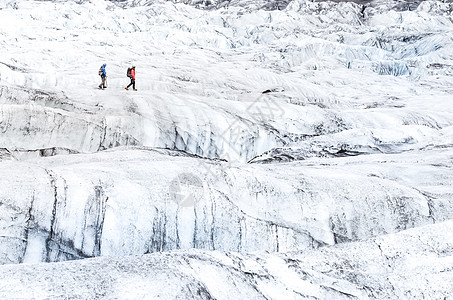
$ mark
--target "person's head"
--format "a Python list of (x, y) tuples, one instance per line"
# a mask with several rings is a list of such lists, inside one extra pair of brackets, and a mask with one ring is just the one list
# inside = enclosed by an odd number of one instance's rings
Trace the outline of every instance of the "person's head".
[(135, 66), (132, 66), (132, 69), (135, 69)]
[(104, 62), (103, 67), (106, 67), (106, 63), (105, 64)]

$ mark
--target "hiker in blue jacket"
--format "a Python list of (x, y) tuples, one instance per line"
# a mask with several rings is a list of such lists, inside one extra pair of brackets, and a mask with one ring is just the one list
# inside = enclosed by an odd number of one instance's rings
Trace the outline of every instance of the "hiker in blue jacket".
[(105, 71), (106, 64), (104, 63), (100, 68), (98, 73), (101, 77), (102, 81), (100, 85), (99, 86), (100, 89), (103, 89), (107, 87), (106, 82), (106, 76), (107, 78), (106, 69)]

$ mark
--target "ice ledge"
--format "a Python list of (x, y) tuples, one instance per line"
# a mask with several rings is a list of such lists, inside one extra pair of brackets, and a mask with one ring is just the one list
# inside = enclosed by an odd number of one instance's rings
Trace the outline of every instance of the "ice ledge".
[(125, 147), (92, 154), (64, 155), (20, 161), (3, 160), (0, 164), (0, 175), (3, 187), (0, 191), (2, 221), (0, 227), (4, 234), (0, 238), (0, 264), (13, 263), (68, 260), (99, 256), (124, 256), (179, 249), (199, 248), (211, 250), (246, 252), (261, 250), (281, 252), (316, 248), (320, 246), (358, 240), (450, 219), (453, 215), (451, 200), (451, 148), (431, 149), (419, 154), (411, 153), (360, 156), (329, 159), (313, 159), (289, 164), (264, 165), (260, 164), (244, 165), (200, 158), (178, 151), (137, 147), (129, 148)]
[(20, 295), (21, 299), (51, 298), (104, 299), (180, 299), (280, 299), (312, 297), (318, 299), (390, 299), (415, 298), (444, 299), (453, 293), (453, 258), (452, 254), (453, 240), (451, 233), (453, 229), (453, 220), (409, 230), (368, 240), (322, 248), (317, 250), (279, 254), (242, 254), (227, 252), (192, 250), (157, 253), (143, 256), (107, 257), (60, 263), (10, 265), (0, 266), (0, 298), (11, 299)]

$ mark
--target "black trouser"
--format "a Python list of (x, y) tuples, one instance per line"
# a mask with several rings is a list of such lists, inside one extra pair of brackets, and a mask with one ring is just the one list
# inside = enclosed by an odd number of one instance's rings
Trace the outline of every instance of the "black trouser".
[(134, 80), (131, 76), (130, 80), (131, 78), (131, 83), (126, 87), (129, 88), (132, 84), (134, 90), (135, 88), (135, 78)]
[(106, 81), (106, 76), (103, 76), (101, 75), (102, 82), (99, 86), (99, 88), (106, 88), (106, 83), (105, 85)]

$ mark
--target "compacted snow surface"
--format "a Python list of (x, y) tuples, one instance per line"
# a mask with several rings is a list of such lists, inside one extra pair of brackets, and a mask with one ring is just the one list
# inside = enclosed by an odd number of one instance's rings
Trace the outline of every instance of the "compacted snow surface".
[[(446, 1), (358, 1), (354, 2), (266, 1), (118, 1), (0, 1), (0, 267), (0, 299), (345, 299), (448, 299), (453, 293), (453, 223), (453, 22), (453, 3)], [(137, 91), (127, 90), (126, 68), (135, 65)], [(108, 87), (101, 91), (98, 68), (107, 63)]]

